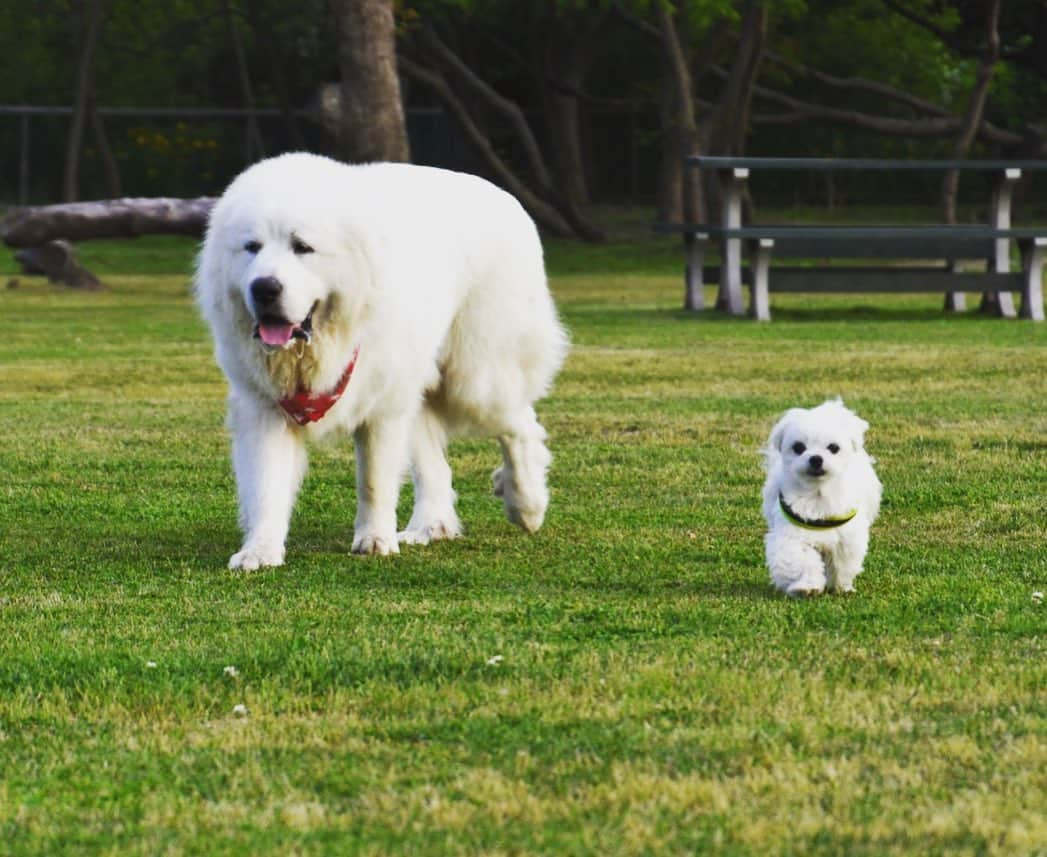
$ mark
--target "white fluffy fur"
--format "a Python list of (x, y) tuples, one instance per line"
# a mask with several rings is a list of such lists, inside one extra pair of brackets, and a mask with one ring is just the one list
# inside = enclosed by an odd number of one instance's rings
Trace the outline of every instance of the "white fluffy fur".
[[(235, 179), (214, 208), (198, 263), (196, 286), (199, 304), (214, 336), (217, 360), (230, 381), (229, 417), (244, 543), (228, 564), (241, 569), (282, 565), (290, 517), (306, 468), (305, 441), (339, 429), (355, 435), (358, 502), (352, 551), (365, 554), (397, 553), (400, 543), (423, 543), (461, 534), (445, 446), (452, 435), (468, 433), (499, 438), (504, 460), (493, 479), (509, 520), (532, 532), (541, 525), (548, 503), (546, 472), (551, 459), (532, 404), (547, 392), (568, 346), (547, 287), (540, 241), (534, 224), (514, 198), (475, 176), (397, 163), (349, 166), (315, 155), (289, 154), (258, 163)], [(257, 319), (249, 285), (259, 277), (275, 277), (283, 287), (279, 306), (288, 322), (300, 323), (315, 305), (311, 343), (292, 340), (286, 348), (266, 347), (252, 335)], [(358, 363), (344, 395), (324, 418), (302, 429), (290, 422), (277, 403), (300, 387), (321, 393), (334, 387), (356, 348)], [(397, 533), (396, 508), (401, 482), (410, 465), (415, 488), (414, 511), (404, 531)], [(294, 252), (293, 241), (305, 242), (314, 252)]]
[[(763, 510), (769, 529), (765, 539), (767, 565), (775, 587), (793, 597), (821, 594), (825, 589), (851, 593), (856, 576), (861, 572), (868, 546), (870, 526), (879, 512), (882, 486), (873, 469), (873, 460), (864, 450), (864, 435), (869, 425), (836, 399), (812, 409), (795, 408), (787, 411), (773, 428), (764, 451), (767, 475), (763, 491)], [(786, 517), (779, 505), (780, 493), (795, 513), (808, 521), (840, 516), (856, 508), (856, 516), (843, 526), (817, 531), (798, 526)], [(812, 475), (811, 457), (821, 458), (823, 475)]]

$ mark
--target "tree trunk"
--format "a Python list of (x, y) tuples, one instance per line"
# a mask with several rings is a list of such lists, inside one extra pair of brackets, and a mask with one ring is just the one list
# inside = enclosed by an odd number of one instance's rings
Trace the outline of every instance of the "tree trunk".
[[(756, 81), (763, 58), (767, 19), (766, 4), (761, 0), (748, 0), (744, 5), (741, 24), (730, 67), (723, 75), (725, 84), (706, 124), (705, 151), (710, 154), (739, 156), (745, 153), (745, 141), (751, 122), (751, 108)], [(722, 202), (722, 189), (716, 171), (707, 171), (704, 176), (703, 188), (707, 209), (719, 212)], [(747, 208), (751, 208), (751, 200), (746, 187), (744, 202)]]
[(63, 198), (71, 203), (79, 197), (79, 166), (85, 128), (88, 117), (89, 98), (92, 91), (93, 64), (103, 15), (102, 0), (86, 0), (85, 19), (78, 63), (72, 115), (67, 143), (63, 190)]
[[(999, 14), (1002, 0), (988, 0), (986, 20), (986, 49), (980, 61), (970, 104), (961, 124), (961, 128), (953, 146), (952, 159), (957, 160), (966, 158), (980, 126), (989, 90), (1000, 57), (1000, 39), (998, 29)], [(942, 197), (943, 217), (945, 223), (956, 223), (956, 206), (959, 174), (955, 169), (946, 173), (943, 180)]]
[(583, 150), (583, 122), (582, 97), (596, 47), (604, 35), (606, 15), (588, 11), (573, 13), (561, 10), (545, 17), (544, 24), (538, 31), (534, 51), (537, 57), (534, 67), (550, 140), (550, 154), (558, 188), (571, 204), (580, 209), (590, 205), (587, 162)]
[(265, 157), (265, 150), (254, 109), (253, 91), (237, 20), (230, 0), (224, 0), (224, 11), (235, 58), (238, 80), (244, 107), (247, 111), (244, 156), (245, 163), (250, 164)]
[(668, 91), (663, 111), (662, 184), (660, 191), (659, 211), (661, 216), (669, 215), (672, 220), (682, 219), (688, 222), (705, 222), (704, 198), (694, 170), (683, 169), (683, 157), (699, 154), (699, 135), (696, 117), (693, 82), (686, 55), (673, 19), (677, 9), (668, 2), (655, 3), (657, 25), (667, 63), (667, 72), (664, 85)]
[(92, 131), (100, 156), (106, 179), (107, 192), (110, 198), (117, 198), (123, 196), (122, 182), (118, 164), (108, 140), (103, 121), (92, 98), (89, 104), (89, 111)]
[(393, 0), (330, 0), (339, 30), (339, 61), (342, 89), (341, 132), (339, 142), (342, 156), (349, 162), (391, 161), (409, 161), (410, 154), (397, 68)]
[[(581, 121), (578, 96), (561, 90), (548, 93), (545, 106), (550, 138), (552, 142), (552, 158), (557, 179), (564, 195), (576, 205), (585, 206), (590, 203), (585, 163), (581, 145)], [(572, 86), (581, 84), (582, 77), (577, 69), (569, 69), (561, 72), (565, 84)]]
[(715, 154), (743, 155), (745, 150), (745, 138), (748, 132), (753, 89), (763, 57), (767, 20), (767, 10), (762, 0), (749, 0), (744, 12), (741, 30), (732, 68), (721, 104), (724, 109), (721, 122), (723, 150), (716, 149)]
[(284, 68), (289, 62), (287, 55), (275, 39), (271, 37), (267, 39), (266, 49), (269, 54), (276, 58), (272, 67), (273, 81), (284, 122), (286, 132), (293, 148), (300, 151), (306, 149), (307, 145), (295, 112)]
[(677, 124), (676, 98), (673, 92), (674, 86), (668, 66), (665, 67), (665, 80), (659, 91), (658, 109), (660, 136), (660, 152), (657, 175), (657, 220), (664, 222), (680, 223), (685, 220), (683, 200), (684, 166)]

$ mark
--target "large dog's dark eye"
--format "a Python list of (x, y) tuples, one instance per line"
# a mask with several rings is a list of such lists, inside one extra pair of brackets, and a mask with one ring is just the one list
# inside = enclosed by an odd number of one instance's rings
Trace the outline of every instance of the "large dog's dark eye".
[(801, 442), (796, 442), (791, 446), (792, 452), (796, 455), (802, 455), (806, 450), (806, 446)]
[(291, 248), (296, 255), (303, 255), (313, 253), (314, 249), (305, 242), (296, 236), (293, 236), (291, 240)]
[(245, 251), (253, 255), (258, 253), (262, 249), (262, 245), (260, 242), (253, 240), (246, 242), (243, 248)]
[(840, 452), (840, 448), (839, 444), (834, 443), (830, 443), (827, 448), (830, 453), (834, 455)]

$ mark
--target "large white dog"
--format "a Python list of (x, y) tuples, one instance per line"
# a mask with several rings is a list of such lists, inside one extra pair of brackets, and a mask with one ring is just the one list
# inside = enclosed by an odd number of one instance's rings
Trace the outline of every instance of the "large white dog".
[[(345, 165), (319, 156), (296, 153), (257, 163), (234, 180), (213, 210), (198, 264), (196, 286), (199, 303), (215, 339), (217, 360), (230, 381), (229, 417), (244, 543), (228, 565), (246, 570), (283, 564), (291, 512), (306, 469), (305, 441), (341, 429), (355, 437), (358, 502), (352, 551), (363, 554), (396, 554), (400, 543), (424, 543), (461, 534), (445, 447), (450, 437), (464, 432), (498, 438), (504, 461), (494, 474), (495, 493), (502, 497), (507, 518), (529, 532), (541, 527), (548, 503), (546, 472), (551, 458), (532, 404), (546, 393), (566, 354), (567, 342), (547, 287), (540, 241), (533, 222), (514, 198), (477, 176), (402, 164)], [(410, 464), (415, 490), (413, 513), (404, 532), (397, 533), (396, 508), (400, 485)]]

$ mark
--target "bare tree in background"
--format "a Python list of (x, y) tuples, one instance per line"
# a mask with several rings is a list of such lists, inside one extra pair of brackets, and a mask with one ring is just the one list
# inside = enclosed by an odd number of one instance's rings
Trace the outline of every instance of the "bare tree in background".
[[(954, 143), (952, 157), (957, 160), (967, 157), (982, 120), (990, 86), (1000, 58), (999, 18), (1002, 0), (990, 0), (986, 5), (986, 43), (985, 50), (980, 59), (970, 103), (963, 119), (960, 131)], [(944, 220), (948, 223), (956, 223), (956, 208), (959, 173), (953, 170), (946, 173), (943, 181), (942, 200)]]
[(236, 12), (230, 0), (225, 0), (223, 7), (235, 59), (237, 72), (244, 108), (248, 111), (247, 115), (245, 145), (245, 162), (250, 163), (265, 156), (265, 149), (255, 110), (255, 101)]
[(83, 5), (84, 18), (75, 85), (73, 112), (67, 143), (63, 190), (63, 198), (70, 203), (79, 197), (79, 165), (85, 130), (89, 117), (93, 80), (94, 59), (103, 17), (103, 0), (87, 0)]
[[(558, 180), (550, 163), (548, 146), (543, 146), (525, 110), (517, 100), (504, 94), (471, 67), (433, 26), (425, 26), (417, 29), (412, 38), (404, 40), (400, 61), (405, 74), (434, 93), (457, 122), (464, 135), (497, 182), (516, 197), (540, 226), (551, 235), (580, 237), (590, 240), (600, 240), (603, 234), (587, 217), (580, 202)], [(513, 131), (520, 158), (518, 164), (509, 159), (492, 138), (486, 119), (496, 116)], [(538, 74), (544, 78), (548, 73), (544, 70)]]
[(691, 222), (705, 222), (706, 215), (701, 187), (694, 170), (684, 169), (683, 160), (685, 156), (701, 154), (700, 139), (695, 106), (694, 85), (688, 57), (675, 23), (676, 8), (668, 3), (659, 3), (655, 5), (657, 31), (666, 57), (666, 79), (661, 110), (663, 129), (663, 149), (659, 187), (659, 218), (665, 220)]
[(393, 0), (330, 0), (339, 30), (339, 62), (341, 77), (341, 132), (338, 136), (342, 156), (350, 162), (387, 161), (409, 161), (410, 154), (398, 75)]
[(730, 65), (724, 70), (716, 69), (725, 78), (721, 92), (712, 108), (705, 129), (704, 147), (706, 151), (724, 155), (742, 156), (745, 152), (745, 139), (750, 127), (750, 116), (755, 84), (764, 55), (768, 13), (766, 4), (760, 0), (746, 0), (742, 9), (739, 32)]
[(108, 139), (104, 123), (95, 103), (95, 99), (92, 97), (88, 108), (93, 137), (97, 148), (104, 174), (108, 194), (111, 199), (123, 196), (121, 173), (118, 162)]

